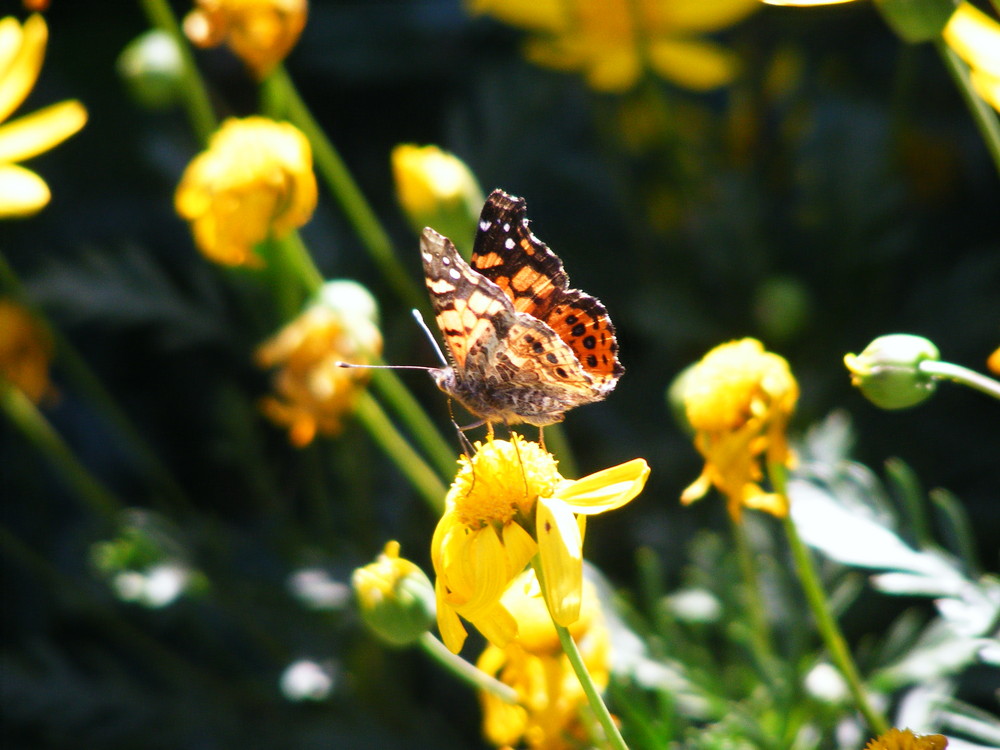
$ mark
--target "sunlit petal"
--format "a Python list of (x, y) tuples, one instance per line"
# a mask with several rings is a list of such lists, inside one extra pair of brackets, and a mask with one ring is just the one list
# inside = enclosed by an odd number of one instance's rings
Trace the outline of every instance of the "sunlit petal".
[(641, 492), (649, 475), (650, 468), (644, 459), (639, 458), (595, 473), (559, 488), (557, 498), (570, 506), (575, 513), (586, 514), (595, 514), (619, 508), (629, 502)]
[(688, 40), (677, 39), (653, 42), (649, 48), (650, 64), (657, 73), (695, 91), (707, 91), (730, 83), (735, 77), (739, 68), (739, 59), (736, 54), (711, 42), (692, 39)]
[(467, 636), (467, 632), (455, 610), (447, 602), (444, 587), (439, 576), (436, 581), (435, 586), (437, 621), (442, 640), (448, 649), (457, 654), (461, 649)]
[(26, 217), (35, 214), (50, 201), (50, 192), (45, 182), (33, 172), (17, 165), (8, 164), (0, 166), (0, 218)]
[(563, 503), (551, 500), (539, 502), (537, 512), (537, 530), (540, 560), (544, 576), (545, 595), (551, 609), (553, 619), (560, 625), (567, 626), (579, 618), (582, 584), (582, 541), (578, 524), (572, 510)]
[(87, 111), (78, 101), (70, 100), (49, 106), (0, 126), (0, 163), (22, 161), (49, 150), (77, 132), (83, 127), (87, 119)]
[(35, 84), (43, 62), (48, 33), (44, 19), (39, 15), (32, 15), (23, 23), (20, 45), (15, 56), (6, 67), (0, 82), (0, 122), (6, 120), (10, 115), (24, 100)]
[(669, 21), (670, 26), (680, 32), (701, 33), (719, 31), (736, 23), (751, 14), (759, 8), (759, 0), (696, 0), (656, 0), (659, 7), (658, 14)]

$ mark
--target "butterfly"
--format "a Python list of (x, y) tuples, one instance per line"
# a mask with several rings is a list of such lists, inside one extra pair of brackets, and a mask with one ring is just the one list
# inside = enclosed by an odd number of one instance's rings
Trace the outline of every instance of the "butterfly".
[(568, 409), (603, 400), (615, 387), (625, 368), (619, 363), (614, 327), (601, 301), (570, 286), (561, 260), (529, 230), (525, 200), (496, 189), (486, 200), (480, 217), (470, 264), (461, 257), (450, 239), (427, 227), (421, 235), (421, 252), (426, 283), (450, 365), (429, 370), (437, 386), (485, 423), (525, 423), (541, 427), (562, 421)]

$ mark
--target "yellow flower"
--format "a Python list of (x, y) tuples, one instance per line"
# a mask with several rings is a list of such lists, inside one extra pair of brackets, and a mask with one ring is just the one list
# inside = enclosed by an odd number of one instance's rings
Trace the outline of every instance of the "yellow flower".
[(49, 378), (49, 368), (53, 353), (52, 339), (46, 330), (36, 322), (23, 307), (7, 299), (0, 299), (0, 380), (8, 382), (23, 392), (28, 399), (37, 404), (45, 398), (55, 393)]
[(289, 428), (290, 442), (299, 447), (309, 444), (317, 434), (336, 435), (341, 431), (343, 418), (353, 407), (370, 376), (370, 370), (337, 367), (337, 361), (366, 364), (381, 353), (382, 339), (375, 322), (377, 316), (375, 303), (368, 291), (353, 282), (333, 281), (325, 284), (317, 300), (298, 317), (258, 348), (255, 355), (258, 365), (267, 368), (281, 366), (274, 379), (275, 396), (265, 398), (261, 403), (263, 413), (275, 423)]
[(223, 265), (259, 267), (264, 263), (254, 252), (254, 245), (272, 237), (282, 237), (309, 221), (317, 201), (317, 187), (312, 168), (311, 148), (305, 136), (292, 125), (258, 117), (227, 120), (211, 138), (208, 149), (194, 158), (185, 170), (175, 195), (175, 209), (182, 218), (190, 222), (196, 244), (206, 257)]
[(943, 735), (936, 734), (930, 735), (916, 735), (909, 729), (901, 730), (894, 728), (872, 740), (865, 746), (865, 750), (944, 750), (949, 743)]
[(352, 576), (352, 584), (362, 617), (366, 623), (373, 631), (390, 644), (401, 646), (410, 644), (430, 629), (434, 616), (434, 595), (432, 585), (419, 566), (410, 561), (400, 557), (400, 544), (396, 541), (389, 541), (375, 562), (355, 570)]
[(582, 582), (582, 546), (586, 516), (616, 509), (633, 499), (643, 488), (650, 469), (643, 459), (636, 459), (576, 481), (564, 479), (557, 471), (555, 459), (539, 445), (514, 434), (511, 441), (493, 440), (477, 445), (474, 458), (461, 457), (459, 470), (446, 499), (446, 509), (435, 530), (431, 552), (436, 578), (438, 624), (445, 644), (457, 654), (468, 635), (458, 616), (470, 621), (492, 643), (502, 648), (518, 634), (518, 624), (500, 598), (537, 552), (543, 573), (546, 597), (554, 620), (565, 627), (579, 618)]
[[(587, 705), (587, 698), (560, 644), (533, 571), (529, 569), (514, 581), (500, 600), (519, 624), (518, 638), (502, 648), (489, 644), (477, 661), (477, 668), (515, 689), (519, 704), (512, 705), (485, 691), (479, 693), (483, 711), (483, 732), (489, 742), (499, 747), (524, 745), (528, 748), (553, 750), (583, 747), (588, 736), (580, 722), (580, 708)], [(604, 690), (609, 682), (611, 662), (610, 639), (593, 585), (584, 580), (580, 617), (568, 628), (598, 689)]]
[(646, 64), (656, 73), (681, 86), (699, 91), (709, 90), (728, 84), (737, 74), (738, 61), (734, 53), (696, 35), (720, 30), (740, 21), (759, 7), (757, 0), (593, 0), (466, 0), (472, 12), (486, 13), (502, 21), (535, 32), (528, 42), (525, 54), (532, 62), (546, 67), (582, 72), (591, 88), (605, 92), (622, 92), (634, 87)]
[(428, 225), (448, 237), (472, 237), (484, 198), (478, 183), (469, 168), (457, 157), (432, 145), (422, 147), (410, 144), (400, 144), (393, 149), (391, 159), (398, 200), (414, 230), (418, 232)]
[(782, 518), (788, 512), (788, 501), (784, 495), (764, 492), (757, 483), (763, 475), (760, 463), (763, 455), (769, 463), (791, 465), (792, 461), (784, 430), (798, 399), (798, 386), (785, 360), (776, 354), (766, 352), (759, 341), (750, 338), (721, 345), (710, 351), (686, 376), (683, 396), (687, 420), (695, 432), (695, 446), (705, 459), (705, 467), (697, 480), (684, 490), (680, 500), (686, 505), (702, 497), (712, 484), (727, 496), (729, 514), (739, 522), (743, 506), (767, 511)]
[(955, 11), (945, 27), (942, 35), (946, 43), (969, 65), (971, 81), (978, 94), (995, 109), (1000, 111), (1000, 23), (967, 2), (962, 2)]
[(7, 17), (0, 20), (0, 127), (0, 218), (23, 217), (32, 215), (48, 204), (50, 197), (48, 186), (37, 174), (16, 164), (51, 149), (81, 129), (87, 120), (86, 110), (78, 101), (70, 100), (51, 105), (11, 122), (5, 122), (32, 90), (42, 67), (48, 35), (46, 23), (40, 15), (32, 15), (21, 25), (15, 17)]
[(305, 25), (307, 13), (307, 0), (197, 0), (195, 9), (188, 14), (183, 23), (185, 33), (194, 44), (201, 47), (213, 47), (225, 42), (237, 56), (241, 58), (258, 79), (262, 79), (287, 56), (296, 43)]

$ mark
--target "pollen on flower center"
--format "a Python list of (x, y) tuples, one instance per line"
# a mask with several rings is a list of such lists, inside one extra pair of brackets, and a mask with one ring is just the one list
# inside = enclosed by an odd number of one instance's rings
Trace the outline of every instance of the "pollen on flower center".
[(450, 495), (461, 523), (469, 528), (481, 528), (489, 524), (506, 524), (518, 517), (526, 518), (530, 515), (538, 498), (551, 496), (562, 479), (557, 470), (555, 459), (535, 443), (525, 441), (515, 434), (510, 441), (492, 440), (483, 445), (476, 443), (476, 452), (471, 460), (464, 458)]

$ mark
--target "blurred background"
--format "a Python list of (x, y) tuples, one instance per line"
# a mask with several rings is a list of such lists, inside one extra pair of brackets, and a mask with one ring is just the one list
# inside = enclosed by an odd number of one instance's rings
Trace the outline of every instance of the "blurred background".
[[(449, 1), (311, 1), (307, 27), (285, 67), (391, 235), (401, 262), (419, 283), (418, 243), (396, 201), (389, 153), (399, 143), (436, 144), (464, 159), (487, 192), (497, 186), (526, 199), (534, 232), (564, 260), (573, 284), (602, 299), (616, 324), (626, 375), (608, 401), (572, 412), (564, 428), (582, 474), (642, 455), (653, 469), (640, 499), (588, 530), (587, 555), (620, 587), (635, 583), (634, 549), (646, 545), (663, 556), (668, 580), (677, 580), (697, 530), (724, 521), (723, 503), (709, 500), (681, 510), (677, 496), (698, 474), (702, 462), (670, 415), (664, 392), (676, 374), (719, 342), (752, 335), (788, 360), (803, 390), (793, 432), (801, 433), (835, 410), (849, 415), (857, 459), (878, 471), (889, 456), (906, 460), (927, 487), (946, 487), (963, 500), (985, 563), (997, 564), (1000, 405), (967, 389), (945, 386), (919, 409), (879, 411), (852, 389), (841, 359), (882, 333), (911, 332), (934, 340), (945, 359), (979, 370), (1000, 341), (1000, 248), (997, 171), (933, 45), (904, 46), (867, 2), (807, 10), (763, 6), (727, 28), (697, 36), (732, 51), (740, 66), (731, 83), (704, 92), (649, 71), (619, 91), (600, 91), (578, 71), (549, 69), (524, 57), (529, 32)], [(434, 516), (358, 426), (299, 450), (255, 409), (271, 381), (252, 361), (252, 350), (282, 324), (253, 273), (224, 271), (199, 255), (172, 202), (181, 173), (200, 147), (181, 111), (138, 104), (116, 71), (116, 58), (148, 25), (138, 3), (88, 4), (53, 0), (46, 66), (23, 111), (71, 97), (87, 105), (89, 124), (67, 143), (30, 163), (52, 188), (53, 203), (33, 219), (0, 224), (0, 245), (38, 303), (84, 357), (177, 480), (191, 505), (182, 509), (151, 483), (123, 435), (54, 368), (58, 396), (44, 412), (89, 469), (133, 509), (115, 542), (32, 447), (0, 420), (0, 509), (4, 530), (2, 646), (5, 739), (14, 747), (156, 748), (481, 747), (476, 698), (414, 651), (391, 652), (367, 635), (350, 606), (349, 576), (393, 538), (427, 571)], [(325, 278), (352, 278), (368, 287), (380, 304), (386, 362), (434, 365), (434, 356), (403, 304), (388, 289), (337, 208), (321, 191), (319, 209), (301, 232)], [(102, 566), (131, 534), (189, 571), (185, 596), (129, 600)], [(196, 52), (220, 115), (246, 116), (257, 109), (256, 87), (228, 49)], [(422, 373), (402, 377), (450, 439), (445, 399)], [(3, 12), (23, 15), (20, 3), (3, 2)]]

